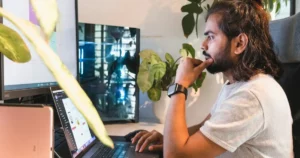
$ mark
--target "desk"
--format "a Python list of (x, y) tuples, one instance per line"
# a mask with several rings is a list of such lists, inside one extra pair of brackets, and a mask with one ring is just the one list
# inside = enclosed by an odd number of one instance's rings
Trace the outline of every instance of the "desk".
[(109, 124), (105, 125), (105, 127), (108, 133), (108, 135), (113, 136), (123, 136), (127, 134), (132, 131), (142, 129), (150, 131), (155, 130), (161, 133), (163, 133), (164, 124), (155, 123), (149, 122), (141, 122), (137, 123), (133, 123), (115, 124)]

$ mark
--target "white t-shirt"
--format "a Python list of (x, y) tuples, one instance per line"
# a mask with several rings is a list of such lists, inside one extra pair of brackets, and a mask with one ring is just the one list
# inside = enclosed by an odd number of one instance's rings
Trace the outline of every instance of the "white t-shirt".
[(203, 134), (212, 141), (227, 150), (227, 151), (218, 157), (243, 158), (289, 158), (293, 157), (292, 132), (292, 119), (289, 104), (286, 96), (280, 85), (269, 75), (260, 74), (253, 77), (248, 82), (238, 82), (231, 84), (225, 84), (221, 91), (217, 100), (211, 112), (211, 117), (200, 129)]

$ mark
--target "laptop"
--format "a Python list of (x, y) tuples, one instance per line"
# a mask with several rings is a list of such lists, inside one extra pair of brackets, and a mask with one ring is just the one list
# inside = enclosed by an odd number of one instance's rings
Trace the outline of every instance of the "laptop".
[(37, 158), (53, 158), (53, 109), (49, 106), (40, 105), (20, 104), (0, 104), (0, 142), (0, 152), (1, 157), (10, 158), (24, 157)]
[(114, 144), (115, 148), (111, 149), (102, 144), (95, 136), (90, 129), (85, 119), (81, 113), (77, 109), (72, 102), (67, 96), (63, 90), (57, 90), (51, 89), (52, 96), (58, 113), (65, 136), (71, 156), (73, 158), (81, 157), (86, 158), (102, 157), (107, 158), (141, 158), (159, 158), (159, 153), (153, 153), (149, 152), (145, 153), (141, 153), (135, 152), (135, 146), (129, 142), (123, 141), (118, 141), (114, 140)]

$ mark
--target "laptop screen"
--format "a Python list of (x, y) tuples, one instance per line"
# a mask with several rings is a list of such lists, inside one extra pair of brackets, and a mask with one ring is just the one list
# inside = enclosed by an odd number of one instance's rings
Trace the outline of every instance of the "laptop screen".
[(88, 126), (87, 122), (83, 116), (77, 109), (72, 102), (67, 96), (63, 90), (54, 90), (53, 92), (52, 90), (53, 99), (58, 112), (59, 117), (63, 128), (68, 145), (72, 155), (72, 157), (76, 157), (78, 155), (85, 149), (96, 139), (95, 137), (91, 132)]

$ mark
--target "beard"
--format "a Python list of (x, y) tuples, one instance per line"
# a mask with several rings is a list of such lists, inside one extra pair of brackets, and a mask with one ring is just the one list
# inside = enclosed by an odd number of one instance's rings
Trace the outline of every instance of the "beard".
[[(215, 58), (213, 63), (209, 66), (206, 68), (209, 73), (213, 74), (221, 72), (225, 72), (229, 70), (234, 67), (235, 63), (234, 62), (232, 58), (231, 60), (230, 54), (231, 50), (230, 46), (230, 42), (228, 41), (227, 41), (226, 46), (224, 50), (218, 53), (218, 54)], [(203, 51), (203, 55), (207, 58), (212, 58), (207, 52)]]

